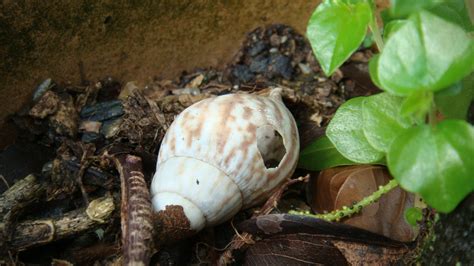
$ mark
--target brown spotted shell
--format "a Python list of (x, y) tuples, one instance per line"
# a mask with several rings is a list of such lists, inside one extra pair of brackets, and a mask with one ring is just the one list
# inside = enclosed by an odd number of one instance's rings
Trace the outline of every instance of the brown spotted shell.
[(245, 94), (231, 94), (203, 100), (189, 107), (178, 116), (167, 131), (160, 148), (157, 164), (157, 169), (153, 179), (151, 189), (153, 205), (156, 211), (164, 210), (166, 206), (178, 205), (183, 207), (184, 212), (190, 221), (192, 229), (197, 230), (223, 222), (235, 215), (240, 209), (249, 207), (264, 201), (274, 189), (293, 173), (296, 166), (299, 152), (299, 136), (294, 118), (282, 102), (279, 89), (273, 89), (268, 97)]

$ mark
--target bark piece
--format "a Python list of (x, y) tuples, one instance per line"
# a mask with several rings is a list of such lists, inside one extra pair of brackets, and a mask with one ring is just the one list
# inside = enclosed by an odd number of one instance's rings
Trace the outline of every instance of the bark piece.
[(12, 239), (11, 238), (10, 246), (17, 251), (21, 251), (34, 246), (42, 245), (81, 233), (92, 229), (96, 226), (107, 221), (110, 217), (115, 207), (112, 196), (108, 196), (91, 201), (87, 208), (80, 209), (69, 212), (58, 218), (26, 221), (20, 223), (15, 227)]
[(122, 192), (121, 214), (123, 261), (123, 265), (148, 265), (152, 254), (153, 244), (153, 228), (152, 215), (151, 198), (142, 171), (142, 162), (139, 157), (131, 155), (118, 155), (114, 160), (118, 171), (120, 175)]
[(39, 199), (45, 190), (44, 184), (37, 182), (35, 175), (28, 175), (28, 176), (17, 182), (0, 196), (0, 246), (3, 250), (4, 245), (10, 241), (11, 237), (13, 222), (23, 209), (33, 202)]

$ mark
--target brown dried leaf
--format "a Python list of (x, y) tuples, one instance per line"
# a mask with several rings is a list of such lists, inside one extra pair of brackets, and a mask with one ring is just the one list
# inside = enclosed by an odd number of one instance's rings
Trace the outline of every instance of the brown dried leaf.
[(249, 247), (245, 254), (245, 265), (312, 265), (316, 264), (345, 265), (387, 265), (399, 263), (410, 250), (410, 246), (404, 243), (394, 241), (373, 233), (340, 223), (334, 223), (311, 217), (297, 215), (279, 214), (271, 214), (250, 219), (239, 224), (239, 229), (259, 237), (259, 241)]
[[(311, 182), (309, 189), (309, 202), (314, 211), (319, 213), (328, 212), (338, 209), (340, 209), (344, 206), (350, 206), (368, 196), (377, 190), (379, 186), (385, 185), (392, 178), (385, 167), (379, 166), (364, 165), (362, 166), (356, 166), (340, 167), (329, 169), (322, 171), (316, 181)], [(364, 208), (361, 213), (352, 217), (342, 220), (343, 223), (361, 228), (403, 242), (413, 241), (416, 237), (418, 233), (416, 229), (408, 224), (405, 220), (404, 213), (407, 208), (413, 207), (415, 198), (413, 194), (407, 192), (398, 187), (385, 195), (378, 201)]]

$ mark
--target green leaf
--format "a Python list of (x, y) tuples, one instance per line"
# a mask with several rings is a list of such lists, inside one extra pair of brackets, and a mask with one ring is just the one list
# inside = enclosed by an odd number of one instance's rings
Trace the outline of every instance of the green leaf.
[(427, 11), (421, 11), (412, 16), (395, 32), (391, 36), (386, 43), (385, 48), (379, 58), (376, 71), (382, 89), (401, 95), (408, 95), (416, 91), (437, 91), (450, 86), (470, 73), (474, 68), (474, 40), (462, 28), (439, 17)]
[(428, 113), (429, 112), (433, 102), (433, 93), (429, 92), (422, 91), (418, 91), (411, 94), (404, 100), (401, 107), (400, 114), (405, 117), (413, 117), (417, 122), (421, 123)]
[(384, 39), (385, 41), (395, 32), (403, 26), (406, 21), (404, 20), (391, 20), (384, 28)]
[(396, 18), (391, 15), (390, 8), (387, 8), (380, 11), (380, 16), (382, 20), (383, 23), (381, 24), (386, 25), (393, 20), (399, 19), (397, 18)]
[[(436, 93), (437, 96), (454, 96), (459, 94), (463, 89), (462, 81), (460, 81), (456, 83), (447, 88), (437, 92)], [(466, 77), (467, 78), (470, 76)]]
[(441, 0), (391, 0), (390, 13), (392, 17), (402, 18), (420, 10), (428, 8), (433, 6), (443, 1)]
[(369, 73), (372, 81), (377, 87), (381, 88), (380, 82), (378, 78), (377, 67), (378, 69), (378, 62), (380, 55), (381, 54), (376, 54), (370, 59), (369, 64)]
[[(466, 119), (467, 115), (470, 105), (474, 98), (474, 73), (463, 79), (463, 81), (452, 86), (455, 87), (447, 90), (455, 93), (453, 94), (443, 93), (445, 90), (441, 91), (435, 95), (435, 100), (436, 106), (440, 109), (441, 113), (447, 117), (447, 118)], [(457, 90), (457, 93), (454, 92)]]
[(422, 220), (423, 216), (422, 211), (422, 209), (414, 207), (411, 207), (406, 209), (404, 215), (405, 215), (405, 219), (407, 222), (409, 224), (413, 226), (417, 226), (417, 223)]
[(373, 148), (381, 152), (387, 152), (392, 141), (407, 128), (411, 126), (412, 124), (410, 120), (400, 115), (400, 108), (404, 99), (401, 97), (395, 96), (385, 92), (367, 97), (364, 100), (362, 104), (363, 126), (363, 131), (367, 140)]
[(339, 107), (329, 124), (326, 130), (326, 134), (336, 148), (343, 156), (352, 161), (359, 163), (373, 163), (379, 161), (383, 158), (384, 154), (378, 151), (371, 146), (364, 135), (363, 127), (362, 108), (362, 103), (365, 97), (359, 97), (351, 99)]
[(324, 137), (319, 138), (313, 142), (300, 153), (300, 157), (298, 163), (298, 167), (301, 168), (313, 171), (318, 171), (329, 168), (338, 166), (347, 165), (353, 165), (357, 163), (351, 161), (346, 158), (339, 153), (327, 136), (322, 136)]
[(470, 20), (464, 0), (451, 0), (447, 1), (444, 1), (443, 4), (437, 5), (429, 9), (429, 11), (441, 17), (446, 20), (456, 24), (462, 27), (467, 31), (471, 31), (474, 30), (474, 26)]
[(368, 32), (361, 45), (364, 48), (368, 48), (372, 46), (374, 42), (374, 36), (372, 32)]
[(311, 44), (313, 50), (325, 74), (329, 76), (343, 63), (348, 59), (353, 52), (357, 49), (364, 39), (367, 31), (367, 27), (372, 15), (372, 11), (369, 3), (365, 1), (349, 1), (354, 3), (343, 2), (339, 1), (325, 1), (316, 8), (309, 21), (307, 29), (307, 36)]
[(410, 192), (419, 193), (428, 204), (442, 212), (451, 212), (464, 197), (474, 190), (474, 128), (465, 121), (457, 120), (445, 120), (435, 126), (423, 125), (408, 129), (394, 140), (387, 155), (388, 165), (391, 173), (399, 183), (401, 187)]

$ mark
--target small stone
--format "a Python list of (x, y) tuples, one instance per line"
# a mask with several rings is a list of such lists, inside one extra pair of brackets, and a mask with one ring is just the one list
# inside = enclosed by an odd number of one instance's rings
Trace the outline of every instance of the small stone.
[(197, 95), (201, 94), (201, 93), (200, 89), (194, 87), (192, 88), (175, 89), (171, 91), (173, 95), (182, 95), (186, 94), (193, 95)]
[(92, 121), (84, 120), (86, 121), (82, 121), (80, 125), (79, 130), (86, 132), (88, 132), (99, 133), (102, 123), (97, 121)]
[(330, 95), (331, 91), (331, 89), (327, 87), (322, 87), (324, 88), (317, 88), (316, 91), (319, 96), (326, 97)]
[(129, 81), (131, 82), (127, 82), (121, 91), (118, 97), (118, 99), (124, 100), (127, 99), (128, 96), (132, 94), (134, 90), (138, 89), (138, 87), (135, 82), (136, 81)]
[(316, 113), (314, 113), (314, 114), (310, 116), (310, 120), (316, 123), (316, 126), (317, 124), (320, 128), (323, 118), (321, 115), (322, 114)]
[(293, 73), (293, 70), (291, 66), (291, 60), (286, 56), (278, 54), (278, 55), (273, 56), (273, 54), (271, 57), (270, 64), (272, 72), (281, 76), (286, 79), (290, 79)]
[(344, 76), (342, 71), (340, 69), (336, 69), (333, 74), (332, 73), (331, 80), (332, 80), (337, 83), (338, 83), (342, 80)]
[(122, 122), (122, 118), (117, 119), (109, 120), (108, 120), (104, 122), (100, 130), (101, 135), (102, 134), (108, 139), (113, 137), (119, 132), (120, 126)]
[(271, 48), (269, 51), (270, 53), (274, 53), (273, 54), (278, 52), (279, 51), (278, 48)]
[(280, 45), (281, 41), (281, 40), (280, 36), (276, 34), (272, 34), (270, 38), (270, 44), (274, 47), (276, 47)]
[(357, 52), (353, 54), (350, 58), (350, 60), (356, 62), (367, 63), (369, 60), (363, 52)]
[(308, 75), (312, 73), (311, 67), (308, 64), (300, 63), (299, 62), (298, 66), (303, 74), (306, 75)]
[(259, 41), (254, 44), (248, 49), (248, 54), (252, 57), (253, 57), (259, 54), (267, 48), (267, 46), (263, 41)]
[(36, 89), (33, 95), (33, 102), (35, 102), (41, 98), (45, 93), (53, 87), (54, 87), (54, 83), (53, 83), (51, 78), (47, 78), (49, 79), (44, 80)]
[(234, 67), (232, 71), (232, 75), (236, 78), (241, 82), (246, 83), (251, 81), (255, 76), (250, 70), (248, 66), (239, 64)]
[(198, 88), (202, 83), (204, 79), (204, 75), (203, 74), (199, 74), (199, 75), (192, 79), (185, 87), (188, 88)]
[(93, 105), (86, 106), (81, 110), (80, 115), (82, 119), (93, 121), (104, 121), (110, 119), (119, 117), (123, 115), (124, 113), (122, 102), (118, 100), (109, 101), (103, 102)]
[(251, 71), (255, 73), (263, 73), (267, 71), (270, 60), (268, 57), (262, 56), (256, 56), (252, 61), (250, 65), (250, 71)]

